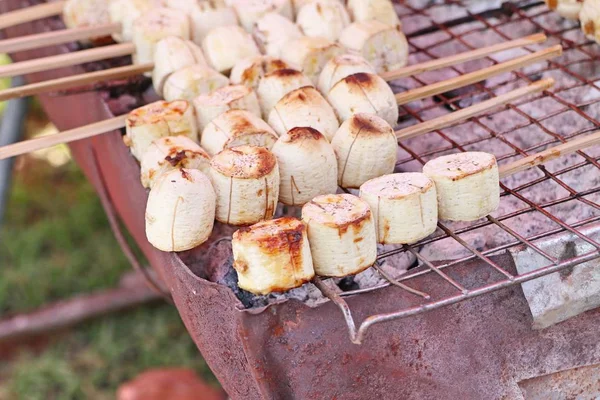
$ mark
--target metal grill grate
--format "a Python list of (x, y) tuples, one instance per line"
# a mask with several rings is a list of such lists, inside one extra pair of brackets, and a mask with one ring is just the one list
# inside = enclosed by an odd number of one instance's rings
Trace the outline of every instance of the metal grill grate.
[[(542, 77), (553, 77), (558, 81), (553, 89), (506, 106), (448, 129), (439, 130), (399, 144), (401, 154), (396, 171), (416, 171), (431, 158), (452, 152), (474, 150), (493, 152), (501, 165), (588, 133), (600, 127), (600, 46), (585, 39), (576, 22), (566, 20), (548, 10), (543, 2), (506, 2), (498, 9), (476, 14), (470, 13), (457, 2), (448, 1), (426, 6), (414, 4), (422, 2), (408, 0), (397, 8), (411, 47), (411, 63), (424, 61), (543, 31), (550, 38), (544, 45), (511, 51), (510, 58), (560, 43), (564, 49), (563, 56), (520, 71), (504, 74), (455, 92), (446, 93), (433, 98), (401, 106), (401, 124), (405, 126), (417, 123), (528, 84)], [(345, 317), (353, 343), (360, 343), (373, 324), (414, 315), (530, 280), (600, 257), (600, 244), (580, 231), (600, 220), (600, 175), (599, 152), (597, 146), (547, 165), (523, 173), (502, 182), (501, 208), (487, 219), (467, 224), (439, 222), (437, 231), (433, 236), (415, 244), (379, 254), (378, 261), (407, 252), (413, 254), (425, 269), (410, 271), (397, 280), (396, 285), (421, 297), (421, 304), (388, 313), (369, 316), (357, 329), (344, 297), (377, 290), (390, 284), (336, 294), (318, 279), (315, 283), (322, 292), (339, 306)], [(513, 275), (492, 260), (490, 256), (519, 247), (527, 247), (547, 259), (547, 266), (523, 275)], [(508, 54), (501, 53), (483, 60), (411, 77), (392, 83), (393, 88), (413, 88), (495, 64)], [(474, 288), (467, 288), (446, 273), (454, 266), (478, 259), (498, 273), (497, 282)], [(574, 257), (554, 257), (536, 245), (542, 239), (565, 232), (571, 233), (594, 249)], [(435, 273), (454, 288), (456, 294), (441, 298), (411, 289), (411, 281), (420, 275)], [(452, 241), (466, 253), (450, 261), (435, 262), (420, 250), (443, 241)], [(480, 247), (473, 238), (485, 230), (487, 237), (498, 237), (497, 244)], [(598, 179), (564, 179), (587, 169), (587, 177), (596, 175)], [(549, 227), (542, 231), (526, 225)], [(577, 181), (577, 185), (567, 184), (564, 180)], [(466, 132), (470, 133), (467, 138), (460, 137)]]

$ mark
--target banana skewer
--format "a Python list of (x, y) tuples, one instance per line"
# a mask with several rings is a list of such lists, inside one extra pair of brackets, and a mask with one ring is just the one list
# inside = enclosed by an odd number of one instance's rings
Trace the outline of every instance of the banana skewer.
[(197, 96), (193, 101), (196, 111), (197, 120), (200, 131), (203, 131), (213, 120), (226, 111), (234, 109), (246, 110), (260, 118), (261, 112), (257, 97), (253, 90), (243, 85), (233, 85), (231, 86), (225, 86), (211, 92), (209, 94)]
[(288, 64), (281, 60), (270, 56), (258, 56), (239, 60), (232, 69), (230, 76), (231, 83), (235, 85), (243, 85), (256, 90), (265, 76), (278, 70), (290, 68)]
[(304, 35), (312, 37), (321, 37), (333, 41), (338, 41), (342, 32), (350, 23), (350, 18), (344, 5), (337, 0), (313, 0), (300, 8), (296, 19), (296, 23)]
[(302, 34), (297, 25), (287, 18), (278, 13), (267, 13), (254, 23), (252, 31), (253, 36), (262, 52), (268, 56), (279, 57), (282, 48), (288, 41), (302, 37)]

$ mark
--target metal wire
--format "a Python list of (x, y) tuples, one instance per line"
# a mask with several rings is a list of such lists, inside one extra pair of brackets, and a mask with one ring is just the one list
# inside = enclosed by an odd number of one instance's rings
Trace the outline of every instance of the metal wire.
[[(360, 343), (372, 325), (429, 311), (559, 271), (600, 257), (600, 243), (582, 233), (579, 229), (600, 221), (600, 213), (568, 223), (558, 218), (551, 208), (574, 201), (597, 212), (600, 206), (589, 197), (600, 193), (600, 186), (588, 186), (578, 191), (567, 184), (561, 177), (579, 169), (596, 167), (600, 175), (600, 160), (582, 151), (576, 153), (583, 161), (551, 172), (544, 166), (537, 167), (540, 176), (512, 188), (502, 183), (502, 202), (512, 197), (525, 207), (456, 228), (440, 222), (438, 233), (415, 244), (379, 254), (378, 261), (407, 252), (412, 253), (423, 267), (393, 279), (379, 267), (380, 274), (391, 282), (374, 287), (348, 291), (337, 294), (320, 283), (316, 286), (342, 310), (353, 342)], [(600, 82), (600, 74), (592, 80), (576, 72), (574, 67), (586, 63), (600, 68), (600, 46), (584, 40), (577, 24), (565, 22), (557, 15), (553, 16), (542, 1), (505, 2), (501, 8), (477, 14), (468, 13), (450, 21), (438, 22), (430, 15), (434, 7), (443, 12), (445, 7), (458, 7), (461, 2), (449, 1), (430, 7), (417, 8), (407, 0), (399, 7), (401, 19), (426, 18), (431, 25), (407, 35), (412, 53), (432, 58), (450, 55), (431, 51), (446, 45), (460, 45), (469, 50), (474, 48), (466, 38), (479, 32), (494, 33), (504, 40), (512, 40), (509, 28), (511, 24), (529, 24), (538, 32), (544, 32), (553, 44), (560, 43), (566, 52), (577, 52), (580, 58), (573, 61), (565, 56), (545, 62), (531, 76), (521, 71), (512, 72), (499, 84), (476, 83), (465, 90), (437, 95), (434, 101), (417, 102), (400, 106), (402, 124), (417, 123), (426, 120), (425, 116), (441, 109), (459, 110), (463, 101), (477, 101), (493, 97), (504, 87), (525, 86), (542, 75), (558, 72), (569, 77), (569, 84), (497, 109), (485, 116), (475, 117), (462, 124), (467, 129), (473, 126), (485, 133), (484, 137), (459, 143), (442, 130), (434, 132), (446, 145), (420, 153), (409, 143), (402, 142), (398, 145), (408, 156), (396, 162), (398, 171), (416, 162), (422, 165), (431, 158), (453, 151), (465, 151), (497, 141), (511, 151), (497, 157), (500, 162), (522, 157), (588, 133), (600, 127), (599, 113), (593, 114), (593, 107), (600, 111), (600, 88), (595, 81)], [(344, 297), (375, 291), (393, 285), (414, 294), (411, 283), (416, 278), (431, 273), (439, 275), (456, 294), (444, 297), (421, 294), (420, 305), (407, 307), (394, 312), (369, 316), (357, 327)], [(547, 266), (524, 274), (514, 275), (489, 258), (504, 251), (518, 248), (529, 248), (547, 260)], [(558, 258), (542, 250), (535, 242), (560, 233), (569, 233), (592, 246), (591, 251), (571, 258)], [(479, 287), (468, 287), (445, 272), (457, 266), (477, 259), (498, 273), (499, 280)], [(460, 258), (440, 263), (427, 259), (418, 249), (442, 240), (453, 240), (469, 254)], [(539, 218), (546, 218), (556, 227), (545, 232), (526, 235), (518, 232), (505, 223), (516, 217), (535, 214)], [(482, 251), (463, 235), (484, 228), (515, 239)], [(535, 203), (524, 193), (541, 184), (553, 184), (569, 195), (548, 201)], [(549, 128), (547, 122), (571, 112), (591, 126), (559, 133)], [(507, 137), (517, 129), (538, 129), (546, 138), (528, 147), (520, 147)], [(485, 119), (508, 111), (524, 121), (500, 132), (485, 123)], [(560, 107), (538, 118), (525, 111), (526, 107), (541, 99), (550, 99)], [(598, 97), (575, 102), (569, 99), (569, 92), (579, 89), (598, 89)], [(440, 36), (435, 43), (427, 42), (427, 46), (418, 45), (422, 36), (433, 34)], [(428, 83), (422, 76), (414, 76), (409, 79), (411, 85), (422, 86)], [(555, 16), (559, 31), (541, 22), (542, 17), (552, 20)], [(457, 75), (464, 74), (459, 66), (445, 69)], [(499, 63), (493, 57), (486, 57), (487, 62), (494, 65)], [(392, 87), (400, 87), (402, 82), (393, 82)], [(592, 46), (599, 46), (595, 54)]]

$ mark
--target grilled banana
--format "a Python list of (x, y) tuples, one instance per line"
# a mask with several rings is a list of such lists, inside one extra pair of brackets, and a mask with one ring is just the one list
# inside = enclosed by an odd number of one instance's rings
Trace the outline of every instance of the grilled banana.
[(208, 66), (201, 49), (192, 42), (175, 36), (170, 36), (159, 41), (156, 46), (154, 57), (154, 68), (152, 77), (154, 89), (161, 96), (165, 81), (172, 73), (185, 67), (197, 64), (201, 66)]
[(114, 40), (118, 42), (130, 42), (133, 38), (132, 30), (134, 21), (145, 13), (153, 9), (165, 6), (164, 0), (108, 0), (108, 7), (111, 23), (121, 23), (121, 31), (112, 35)]
[[(67, 0), (64, 5), (63, 10), (63, 20), (67, 28), (90, 27), (104, 25), (111, 23), (107, 0)], [(99, 38), (91, 38), (93, 40)]]
[(358, 22), (370, 20), (376, 20), (392, 27), (400, 27), (400, 22), (397, 14), (394, 8), (393, 3), (389, 0), (348, 0), (347, 5), (349, 13), (353, 21)]
[(163, 88), (163, 97), (168, 101), (180, 99), (191, 101), (200, 95), (206, 94), (228, 85), (229, 79), (208, 66), (196, 64), (182, 68), (172, 73), (165, 81)]
[(360, 22), (355, 22), (348, 26), (340, 35), (340, 44), (350, 50), (355, 51), (360, 54), (368, 60), (378, 73), (381, 73), (398, 69), (406, 65), (408, 60), (408, 43), (404, 35), (399, 29), (385, 24), (376, 20), (367, 20)]
[(292, 6), (290, 0), (231, 0), (230, 2), (231, 6), (236, 12), (242, 27), (251, 33), (255, 24), (265, 15), (269, 13), (278, 13), (289, 20), (293, 20), (294, 18)]
[(304, 35), (314, 37), (323, 37), (331, 41), (337, 41), (345, 27), (350, 24), (350, 18), (343, 4), (336, 0), (314, 0), (304, 5), (299, 11), (296, 19), (296, 23), (300, 28)]
[(346, 77), (335, 84), (329, 92), (327, 98), (342, 121), (346, 120), (356, 113), (369, 113), (374, 114), (383, 119), (392, 126), (396, 125), (399, 113), (397, 103), (393, 92), (384, 79), (377, 75), (365, 73), (358, 73)]
[(583, 0), (545, 0), (548, 7), (556, 12), (563, 17), (570, 19), (577, 20), (582, 7)]
[(279, 193), (279, 172), (276, 158), (270, 151), (263, 147), (243, 145), (232, 148), (227, 148), (214, 156), (210, 164), (210, 177), (217, 196), (216, 219), (220, 222), (235, 225), (248, 225), (272, 218), (276, 210)]
[(229, 73), (237, 61), (246, 58), (261, 55), (252, 37), (239, 26), (222, 26), (213, 29), (207, 33), (202, 42), (202, 47), (206, 58), (210, 65), (218, 71), (224, 73)]
[(300, 38), (302, 34), (299, 28), (289, 19), (280, 14), (271, 12), (266, 14), (255, 22), (252, 32), (253, 36), (262, 52), (267, 55), (275, 57), (279, 57), (283, 46), (290, 40)]
[(277, 135), (269, 125), (257, 116), (245, 110), (236, 109), (232, 109), (221, 114), (208, 124), (202, 133), (201, 145), (211, 155), (217, 154), (226, 148), (231, 148), (242, 145), (248, 145), (259, 146), (271, 149), (277, 140)]
[(596, 0), (584, 0), (582, 7), (579, 14), (579, 18), (581, 23), (581, 28), (583, 32), (589, 39), (594, 40), (598, 43), (600, 43), (600, 1)]
[(377, 253), (377, 246), (374, 220), (368, 204), (359, 198), (350, 194), (329, 194), (316, 197), (302, 207), (302, 220), (306, 224), (315, 273), (321, 276), (342, 277), (359, 273), (372, 265), (376, 261)]
[(243, 85), (236, 85), (232, 86), (225, 86), (208, 94), (196, 97), (193, 102), (196, 110), (197, 121), (200, 131), (204, 130), (207, 125), (218, 116), (224, 112), (231, 109), (238, 109), (247, 110), (258, 117), (261, 115), (257, 97), (253, 90)]
[(161, 176), (150, 191), (145, 214), (147, 239), (154, 247), (165, 252), (189, 250), (202, 244), (208, 239), (212, 231), (214, 223), (216, 196), (208, 177), (199, 170), (191, 169), (174, 169)]
[[(296, 16), (297, 16), (300, 10), (306, 5), (316, 0), (292, 0), (294, 11)], [(344, 5), (344, 2), (340, 0), (334, 0), (337, 1), (341, 4)]]
[(181, 100), (171, 102), (161, 101), (155, 102), (136, 109), (129, 113), (126, 123), (126, 135), (123, 140), (131, 149), (132, 153), (136, 159), (141, 160), (144, 154), (150, 145), (155, 139), (167, 136), (174, 136), (183, 135), (188, 137), (194, 141), (198, 141), (198, 136), (193, 107), (186, 101)]
[(434, 181), (437, 190), (439, 218), (443, 220), (460, 221), (473, 221), (484, 217), (498, 208), (500, 195), (499, 190), (499, 173), (495, 157), (491, 154), (480, 152), (464, 152), (440, 157), (427, 162), (423, 168), (423, 173)]
[(289, 68), (287, 64), (281, 60), (268, 56), (258, 56), (241, 60), (236, 63), (231, 72), (230, 77), (231, 83), (236, 85), (240, 84), (256, 90), (258, 87), (260, 80), (265, 76), (277, 70)]
[(232, 239), (233, 266), (237, 272), (239, 287), (252, 293), (264, 295), (274, 292), (286, 291), (298, 287), (311, 280), (314, 276), (313, 264), (305, 225), (299, 220), (294, 218), (287, 217), (261, 222), (246, 228), (242, 228), (235, 232)]
[(325, 64), (332, 58), (344, 52), (343, 48), (338, 44), (322, 37), (309, 37), (305, 36), (295, 39), (290, 40), (281, 48), (280, 58), (296, 69), (302, 72), (316, 85), (319, 76)]
[(230, 7), (215, 7), (208, 2), (202, 1), (192, 6), (188, 14), (192, 24), (192, 37), (194, 42), (200, 45), (208, 33), (215, 28), (225, 26), (234, 26), (238, 25), (238, 20), (235, 11)]
[(372, 74), (376, 74), (375, 70), (368, 61), (359, 55), (351, 54), (342, 54), (330, 59), (325, 65), (321, 73), (320, 73), (317, 87), (322, 94), (326, 96), (334, 85), (342, 79), (346, 77), (360, 72)]
[(360, 197), (368, 203), (374, 216), (378, 242), (384, 244), (409, 244), (414, 243), (430, 235), (436, 230), (438, 214), (436, 188), (432, 180), (422, 173), (398, 173), (382, 176), (365, 182), (360, 188)]
[(293, 128), (298, 127), (309, 127), (313, 128), (324, 135), (329, 142), (339, 127), (339, 122), (334, 111), (329, 104), (314, 87), (302, 87), (291, 92), (284, 96), (275, 106), (269, 114), (268, 122), (279, 135), (282, 135)]
[(270, 112), (275, 106), (284, 96), (293, 91), (302, 87), (312, 86), (312, 81), (302, 73), (296, 70), (287, 68), (274, 71), (265, 75), (258, 84), (257, 93), (262, 114), (264, 118), (268, 118)]
[(337, 161), (332, 146), (322, 134), (314, 129), (306, 127), (295, 127), (280, 137), (272, 148), (272, 152), (277, 157), (280, 175), (280, 182), (279, 201), (284, 204), (296, 206), (305, 204), (317, 195), (336, 193), (337, 189)]
[(206, 152), (195, 142), (186, 136), (168, 136), (154, 140), (143, 155), (141, 162), (141, 181), (143, 186), (150, 189), (158, 179), (166, 173), (179, 168), (196, 169), (208, 174), (210, 158)]
[(397, 158), (397, 139), (391, 126), (384, 120), (373, 114), (358, 113), (353, 115), (342, 124), (332, 139), (331, 143), (337, 157), (338, 167), (338, 185), (344, 188), (359, 188), (365, 181), (393, 172)]

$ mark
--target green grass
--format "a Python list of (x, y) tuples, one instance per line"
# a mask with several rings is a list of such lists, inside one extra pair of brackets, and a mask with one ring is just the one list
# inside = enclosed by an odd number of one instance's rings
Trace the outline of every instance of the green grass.
[[(29, 161), (16, 175), (3, 227), (0, 231), (0, 315), (31, 310), (48, 302), (69, 297), (75, 294), (110, 287), (117, 284), (121, 275), (130, 268), (113, 237), (100, 204), (93, 190), (73, 163), (55, 170), (43, 161)], [(214, 379), (184, 328), (174, 307), (166, 305), (140, 307), (136, 310), (87, 323), (61, 335), (42, 351), (35, 352), (25, 349), (19, 352), (16, 358), (8, 362), (0, 360), (0, 399), (112, 399), (119, 384), (150, 367), (185, 366), (193, 368), (203, 377), (214, 383)]]

